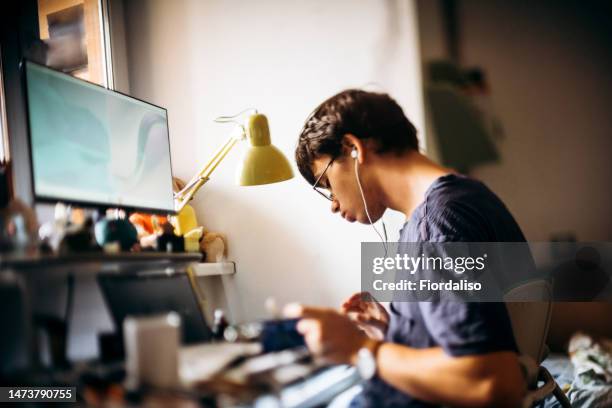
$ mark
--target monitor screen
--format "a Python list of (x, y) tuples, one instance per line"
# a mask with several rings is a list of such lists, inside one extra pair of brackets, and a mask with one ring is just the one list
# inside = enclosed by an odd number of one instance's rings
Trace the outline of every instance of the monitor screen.
[(25, 66), (34, 196), (39, 201), (61, 201), (85, 206), (112, 207), (168, 212), (174, 211), (169, 140), (166, 110), (162, 108), (27, 61)]

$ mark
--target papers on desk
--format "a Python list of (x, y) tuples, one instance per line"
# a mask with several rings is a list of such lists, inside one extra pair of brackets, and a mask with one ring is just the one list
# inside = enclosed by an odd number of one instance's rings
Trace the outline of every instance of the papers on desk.
[[(310, 359), (307, 349), (303, 347), (277, 352), (262, 354), (262, 346), (258, 343), (213, 343), (181, 348), (179, 355), (179, 374), (183, 385), (208, 392), (225, 394), (237, 405), (248, 402), (248, 405), (259, 406), (265, 401), (274, 400), (280, 406), (297, 408), (326, 405), (338, 394), (348, 389), (361, 381), (354, 367), (346, 366), (323, 367)], [(243, 362), (239, 360), (246, 357)]]
[(179, 377), (182, 384), (188, 386), (194, 383), (208, 380), (226, 368), (233, 362), (242, 357), (247, 357), (256, 355), (261, 353), (262, 349), (260, 343), (227, 343), (212, 343), (183, 347), (179, 353)]
[(316, 367), (310, 363), (308, 366), (299, 364), (310, 357), (309, 351), (304, 347), (275, 352), (267, 353), (257, 357), (253, 357), (236, 367), (230, 370), (225, 373), (225, 378), (237, 383), (246, 383), (257, 377), (265, 376), (268, 382), (272, 382), (274, 386), (281, 386), (285, 384), (296, 380), (312, 372)]
[(284, 388), (278, 397), (279, 405), (288, 408), (294, 408), (324, 406), (328, 404), (339, 394), (358, 384), (362, 381), (356, 369), (351, 366), (341, 365), (339, 366), (333, 366), (322, 370), (315, 375), (303, 381)]

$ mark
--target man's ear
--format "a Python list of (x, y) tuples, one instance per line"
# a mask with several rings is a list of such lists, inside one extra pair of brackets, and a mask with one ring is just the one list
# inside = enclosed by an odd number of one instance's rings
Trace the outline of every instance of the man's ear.
[[(348, 133), (344, 135), (342, 143), (343, 150), (343, 154), (350, 158), (352, 160), (356, 159), (359, 164), (363, 164), (366, 158), (367, 154), (366, 150), (365, 145), (362, 140), (358, 138), (352, 134)], [(353, 158), (351, 152), (355, 149), (357, 153), (357, 157)]]

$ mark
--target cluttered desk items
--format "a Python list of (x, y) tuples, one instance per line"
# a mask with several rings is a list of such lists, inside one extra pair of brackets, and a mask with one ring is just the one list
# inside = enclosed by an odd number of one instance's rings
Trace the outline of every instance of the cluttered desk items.
[[(56, 209), (55, 219), (43, 227), (40, 235), (53, 251), (76, 252), (103, 250), (111, 251), (157, 250), (164, 252), (198, 251), (217, 248), (213, 260), (218, 261), (219, 235), (208, 234), (197, 221), (194, 209), (187, 205), (200, 188), (207, 182), (218, 165), (239, 142), (248, 139), (250, 143), (237, 169), (236, 181), (239, 185), (248, 186), (280, 182), (294, 177), (291, 166), (281, 151), (272, 145), (266, 116), (254, 110), (245, 111), (238, 115), (218, 118), (218, 122), (230, 122), (236, 125), (234, 132), (187, 184), (172, 176), (167, 110), (161, 107), (71, 76), (27, 60), (22, 65), (26, 94), (33, 197), (36, 203), (64, 203), (75, 208), (72, 212), (61, 207)], [(78, 211), (77, 207), (99, 210), (93, 217)], [(248, 117), (243, 125), (243, 117), (248, 111)]]
[(208, 397), (214, 406), (256, 405), (263, 398), (275, 400), (282, 406), (317, 406), (310, 401), (320, 400), (323, 394), (330, 399), (338, 393), (359, 382), (360, 378), (353, 368), (342, 366), (333, 367), (312, 359), (300, 336), (295, 330), (295, 320), (270, 320), (249, 324), (249, 327), (227, 327), (225, 337), (232, 338), (234, 332), (242, 331), (250, 335), (237, 341), (219, 341), (210, 343), (179, 347), (181, 317), (175, 313), (170, 314), (139, 318), (127, 318), (124, 322), (124, 330), (126, 353), (126, 376), (122, 382), (125, 392), (145, 396), (149, 390), (183, 393)]

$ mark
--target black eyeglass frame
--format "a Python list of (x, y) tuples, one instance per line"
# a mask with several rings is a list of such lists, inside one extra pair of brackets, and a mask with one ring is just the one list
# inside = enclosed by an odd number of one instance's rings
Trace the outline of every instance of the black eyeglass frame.
[(330, 201), (334, 201), (334, 195), (327, 189), (324, 190), (320, 187), (318, 187), (318, 184), (323, 177), (326, 173), (329, 168), (335, 160), (335, 158), (332, 158), (326, 166), (323, 171), (315, 181), (315, 182), (312, 186), (314, 190), (325, 198)]

